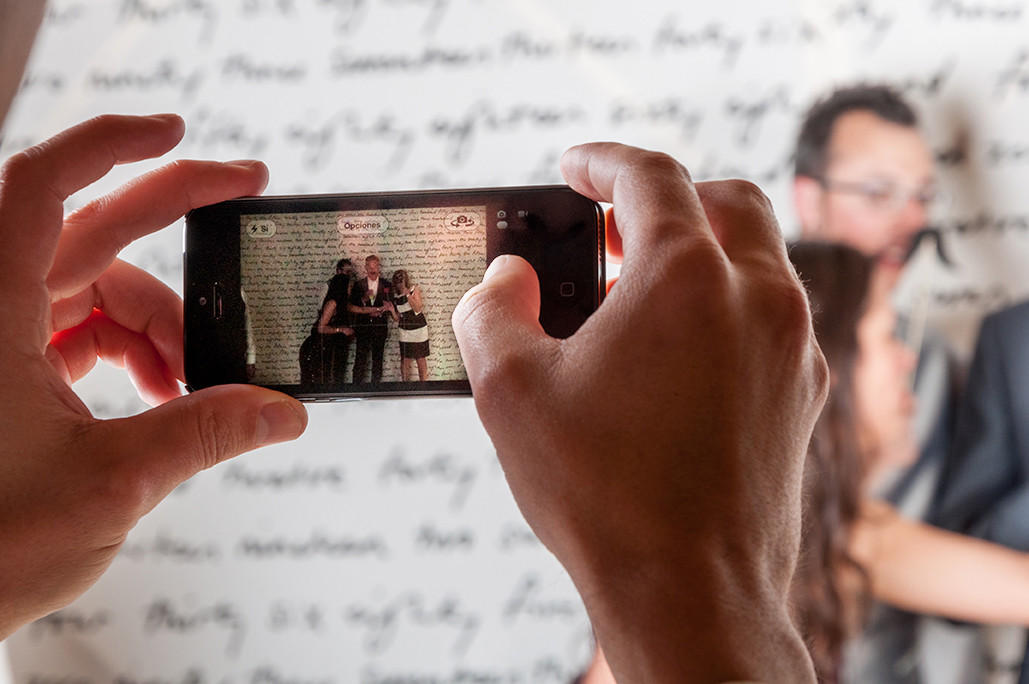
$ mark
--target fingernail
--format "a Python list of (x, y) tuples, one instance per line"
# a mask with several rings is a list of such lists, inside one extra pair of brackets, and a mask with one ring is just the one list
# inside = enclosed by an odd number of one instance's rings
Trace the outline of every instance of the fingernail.
[(246, 168), (252, 168), (263, 164), (263, 162), (257, 160), (249, 159), (241, 159), (239, 160), (232, 160), (223, 163), (230, 165)]
[(296, 439), (303, 432), (305, 421), (290, 402), (281, 401), (266, 405), (260, 410), (256, 434), (256, 440), (258, 447)]
[(160, 113), (158, 114), (154, 114), (147, 117), (153, 119), (160, 121), (179, 121), (182, 119), (179, 115), (172, 113)]
[(502, 254), (495, 257), (486, 270), (483, 277), (483, 282), (491, 278), (501, 271), (506, 266), (510, 259), (510, 255)]

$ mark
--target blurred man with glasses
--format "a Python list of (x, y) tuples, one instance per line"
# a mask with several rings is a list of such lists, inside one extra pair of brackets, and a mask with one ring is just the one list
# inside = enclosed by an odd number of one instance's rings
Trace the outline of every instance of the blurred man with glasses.
[[(933, 154), (920, 131), (915, 110), (893, 89), (880, 85), (861, 85), (838, 89), (812, 106), (802, 123), (796, 153), (794, 201), (803, 239), (845, 243), (877, 258), (881, 286), (893, 288), (920, 237), (934, 234), (928, 227), (928, 212), (937, 195)], [(909, 320), (897, 331), (918, 351), (919, 361), (914, 380), (918, 403), (915, 425), (921, 455), (915, 464), (898, 465), (887, 479), (877, 483), (878, 493), (911, 517), (925, 519), (947, 450), (960, 373), (948, 343), (935, 331)], [(922, 683), (915, 643), (917, 617), (879, 604), (871, 609), (866, 633), (849, 654), (846, 681)]]
[(814, 105), (803, 122), (797, 145), (794, 193), (796, 210), (804, 238), (842, 242), (878, 257), (881, 265), (893, 269), (901, 269), (917, 234), (927, 227), (927, 211), (935, 196), (935, 173), (932, 153), (917, 126), (917, 117), (912, 109), (896, 92), (885, 86), (860, 86), (838, 90)]

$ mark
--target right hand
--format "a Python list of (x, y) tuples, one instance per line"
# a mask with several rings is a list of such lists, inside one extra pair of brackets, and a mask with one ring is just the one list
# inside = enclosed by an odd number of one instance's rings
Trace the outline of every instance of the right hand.
[(814, 340), (806, 297), (790, 263), (769, 202), (755, 186), (739, 181), (693, 184), (685, 169), (668, 157), (611, 143), (575, 147), (562, 158), (562, 169), (571, 187), (596, 200), (614, 203), (609, 222), (610, 249), (624, 260), (620, 279), (596, 313), (568, 340), (548, 338), (539, 325), (539, 282), (528, 263), (514, 256), (497, 257), (482, 283), (469, 291), (454, 312), (453, 321), (479, 414), (493, 442), (513, 493), (530, 526), (567, 569), (583, 599), (618, 681), (715, 681), (765, 678), (795, 682), (814, 678), (807, 652), (787, 613), (787, 597), (799, 546), (801, 473), (809, 437), (827, 390), (827, 368)]

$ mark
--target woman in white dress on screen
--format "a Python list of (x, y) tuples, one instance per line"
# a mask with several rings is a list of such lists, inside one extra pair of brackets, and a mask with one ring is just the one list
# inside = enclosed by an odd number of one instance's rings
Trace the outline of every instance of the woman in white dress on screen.
[(427, 322), (423, 312), (422, 294), (417, 285), (412, 285), (407, 270), (399, 269), (391, 276), (394, 287), (393, 299), (401, 359), (401, 376), (403, 381), (414, 380), (416, 369), (418, 381), (428, 380), (427, 358), (429, 353), (429, 339)]

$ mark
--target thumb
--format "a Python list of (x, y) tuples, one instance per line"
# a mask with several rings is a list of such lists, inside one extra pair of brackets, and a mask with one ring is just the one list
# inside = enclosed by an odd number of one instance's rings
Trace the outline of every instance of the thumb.
[(126, 448), (133, 449), (131, 471), (142, 488), (139, 503), (147, 512), (177, 486), (197, 473), (230, 458), (258, 447), (298, 438), (307, 426), (307, 411), (299, 401), (275, 391), (247, 385), (225, 385), (210, 388), (173, 400), (133, 417), (103, 422), (112, 431), (106, 436), (113, 443), (109, 453), (124, 454)]
[(530, 380), (541, 348), (555, 345), (555, 340), (546, 335), (539, 322), (540, 293), (537, 275), (528, 261), (513, 255), (502, 255), (495, 258), (485, 273), (483, 282), (468, 291), (454, 310), (452, 323), (473, 392), (478, 400), (483, 392), (491, 395), (502, 389), (506, 393)]

